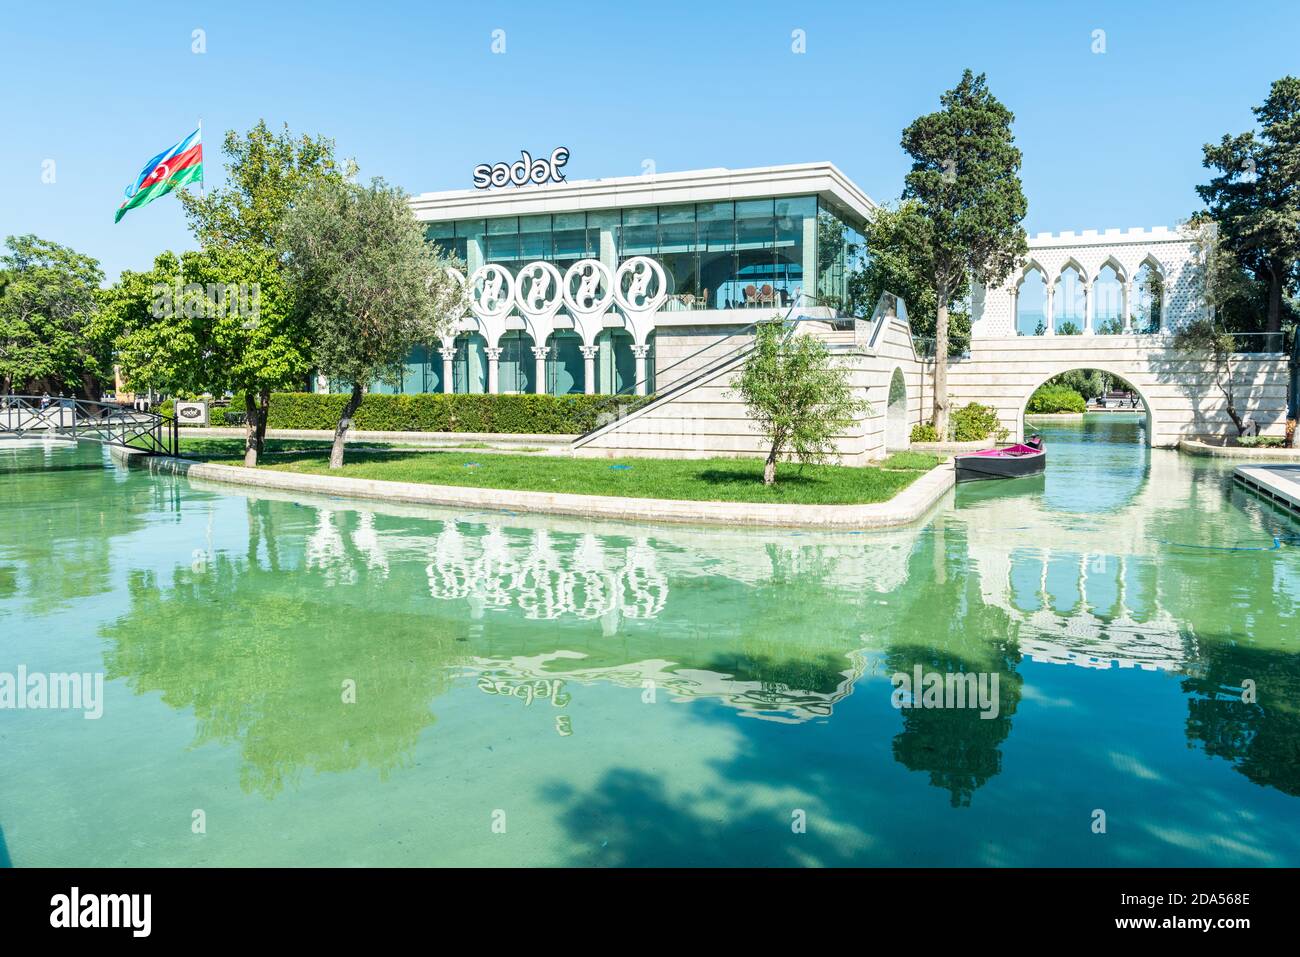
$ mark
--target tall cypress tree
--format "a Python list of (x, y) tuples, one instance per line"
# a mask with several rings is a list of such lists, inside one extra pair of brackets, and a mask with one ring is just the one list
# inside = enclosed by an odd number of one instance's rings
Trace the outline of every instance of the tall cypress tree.
[(948, 423), (947, 368), (950, 305), (966, 279), (989, 285), (1002, 283), (1027, 252), (1027, 239), (1021, 224), (1028, 208), (1019, 176), (1021, 157), (1010, 128), (1015, 116), (988, 91), (985, 74), (975, 75), (968, 68), (955, 88), (942, 94), (940, 111), (919, 117), (902, 133), (902, 146), (913, 158), (912, 170), (906, 176), (904, 198), (917, 200), (929, 227), (928, 232), (932, 253), (932, 280), (936, 300), (934, 390), (934, 426), (945, 437)]

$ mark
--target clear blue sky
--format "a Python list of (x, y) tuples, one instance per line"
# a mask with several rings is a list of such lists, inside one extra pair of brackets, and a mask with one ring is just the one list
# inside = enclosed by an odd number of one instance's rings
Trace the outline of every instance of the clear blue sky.
[[(98, 257), (111, 280), (122, 268), (145, 269), (159, 250), (193, 246), (176, 201), (169, 196), (112, 224), (124, 188), (146, 160), (203, 122), (210, 185), (221, 180), (220, 132), (267, 121), (335, 138), (340, 154), (357, 158), (364, 176), (380, 175), (412, 192), (468, 187), (473, 165), (569, 146), (571, 179), (639, 174), (647, 157), (662, 172), (714, 166), (743, 167), (815, 160), (832, 160), (877, 201), (897, 198), (907, 166), (899, 131), (919, 113), (931, 111), (966, 66), (988, 74), (992, 90), (1016, 113), (1015, 133), (1023, 151), (1029, 232), (1171, 224), (1197, 207), (1201, 143), (1249, 128), (1272, 79), (1300, 70), (1300, 4), (1289, 2), (953, 3), (679, 2), (633, 3), (352, 3), (224, 2), (196, 4), (52, 3), (10, 5), (0, 23), (0, 58), (7, 86), (0, 154), (0, 235), (33, 232)], [(794, 29), (806, 31), (807, 53), (790, 52)], [(190, 52), (195, 28), (206, 31), (207, 53)], [(505, 30), (506, 54), (490, 52), (495, 29)], [(1106, 53), (1092, 53), (1093, 30), (1105, 30)], [(42, 183), (42, 163), (54, 159), (56, 182)]]

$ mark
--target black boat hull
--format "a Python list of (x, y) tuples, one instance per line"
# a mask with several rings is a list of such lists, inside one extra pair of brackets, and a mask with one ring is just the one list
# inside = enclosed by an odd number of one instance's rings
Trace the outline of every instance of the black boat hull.
[(1042, 451), (1035, 454), (1010, 457), (965, 455), (955, 457), (956, 482), (998, 479), (1017, 478), (1039, 474), (1044, 471), (1046, 463), (1046, 452)]

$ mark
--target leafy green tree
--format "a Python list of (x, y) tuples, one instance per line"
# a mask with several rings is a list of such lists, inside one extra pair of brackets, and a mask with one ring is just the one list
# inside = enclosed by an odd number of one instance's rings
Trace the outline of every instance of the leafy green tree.
[(292, 136), (286, 127), (276, 134), (261, 120), (243, 136), (230, 130), (225, 137), (227, 185), (201, 194), (182, 189), (179, 196), (200, 249), (176, 265), (156, 263), (152, 273), (125, 277), (113, 294), (123, 372), (127, 379), (178, 392), (243, 394), (245, 405), (245, 465), (254, 465), (263, 447), (271, 392), (299, 388), (311, 371), (307, 329), (293, 303), (278, 245), (279, 229), (287, 212), (308, 185), (321, 180), (343, 181), (330, 139)]
[(97, 260), (59, 244), (30, 235), (6, 237), (6, 254), (0, 257), (0, 393), (71, 390), (98, 399), (102, 381), (109, 371), (110, 343), (97, 334), (98, 289), (104, 275)]
[[(891, 292), (904, 300), (913, 335), (927, 339), (935, 338), (937, 307), (934, 283), (934, 251), (929, 223), (918, 200), (905, 200), (893, 207), (884, 206), (877, 210), (865, 230), (866, 266), (849, 277), (850, 312), (869, 314), (885, 291)], [(960, 355), (969, 342), (970, 318), (965, 306), (969, 295), (967, 275), (963, 272), (949, 296), (950, 355)]]
[[(949, 340), (949, 304), (966, 279), (992, 286), (1003, 281), (1027, 252), (1027, 239), (1021, 223), (1028, 208), (1019, 177), (1021, 155), (1010, 128), (1015, 116), (988, 91), (985, 75), (966, 70), (957, 86), (941, 95), (941, 111), (921, 116), (902, 132), (902, 146), (914, 160), (905, 182), (904, 199), (916, 199), (929, 226), (930, 278), (935, 298), (935, 356), (947, 356)], [(934, 362), (934, 422), (940, 434), (946, 434), (949, 410), (946, 361)]]
[[(1192, 262), (1196, 283), (1202, 291), (1205, 303), (1226, 331), (1246, 333), (1264, 332), (1267, 322), (1269, 287), (1244, 266), (1216, 222), (1207, 213), (1198, 213), (1191, 217), (1186, 227), (1194, 238), (1194, 255)], [(1294, 324), (1296, 310), (1289, 299), (1282, 304), (1282, 325)]]
[(789, 449), (802, 464), (825, 461), (834, 449), (834, 438), (869, 408), (867, 403), (854, 399), (846, 368), (836, 362), (823, 341), (813, 335), (792, 333), (782, 322), (776, 320), (758, 324), (753, 351), (748, 355), (735, 388), (770, 446), (763, 473), (764, 485), (774, 485), (776, 462)]
[(100, 332), (115, 341), (117, 358), (125, 385), (136, 391), (150, 389), (173, 394), (184, 392), (203, 377), (202, 367), (203, 353), (199, 340), (182, 310), (163, 312), (158, 305), (160, 290), (171, 291), (180, 285), (182, 256), (166, 250), (157, 256), (151, 269), (144, 272), (124, 270), (117, 282), (101, 292), (101, 308), (98, 319)]
[(1293, 290), (1300, 275), (1300, 133), (1300, 78), (1288, 75), (1274, 82), (1264, 103), (1253, 109), (1260, 129), (1233, 136), (1225, 134), (1218, 144), (1204, 144), (1203, 166), (1219, 173), (1207, 184), (1196, 187), (1197, 191), (1220, 230), (1225, 248), (1267, 289), (1267, 332), (1279, 332), (1282, 328), (1287, 290)]
[(324, 374), (351, 384), (351, 392), (337, 424), (330, 460), (331, 469), (342, 466), (345, 437), (369, 380), (391, 374), (415, 344), (438, 339), (464, 311), (466, 291), (447, 271), (456, 260), (444, 259), (438, 248), (427, 243), (402, 191), (376, 178), (368, 187), (334, 180), (319, 180), (306, 190), (284, 223), (283, 242), (299, 313), (310, 331), (316, 367)]

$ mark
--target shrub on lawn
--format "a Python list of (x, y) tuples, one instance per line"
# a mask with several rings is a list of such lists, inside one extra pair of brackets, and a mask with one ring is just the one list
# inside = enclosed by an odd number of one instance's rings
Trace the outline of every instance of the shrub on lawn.
[(995, 409), (971, 401), (965, 406), (954, 410), (952, 414), (952, 440), (959, 442), (981, 441), (991, 436), (1001, 443), (1008, 434), (1006, 429), (1000, 426)]
[(1078, 391), (1066, 386), (1048, 384), (1040, 387), (1031, 397), (1026, 409), (1027, 414), (1083, 413), (1086, 409), (1086, 400)]
[(937, 430), (933, 424), (929, 423), (919, 423), (914, 425), (911, 431), (910, 440), (914, 443), (938, 442), (939, 438)]
[[(604, 413), (612, 412), (615, 401), (611, 396), (589, 395), (556, 396), (530, 394), (510, 395), (420, 393), (395, 395), (365, 394), (353, 420), (353, 428), (360, 431), (473, 432), (511, 434), (572, 434), (587, 432), (598, 425)], [(334, 430), (348, 398), (347, 394), (273, 393), (267, 422), (270, 429), (301, 429)], [(621, 404), (625, 409), (650, 401), (648, 397), (627, 397)]]
[(1239, 446), (1247, 448), (1280, 448), (1285, 447), (1286, 439), (1281, 436), (1241, 436), (1237, 440)]

